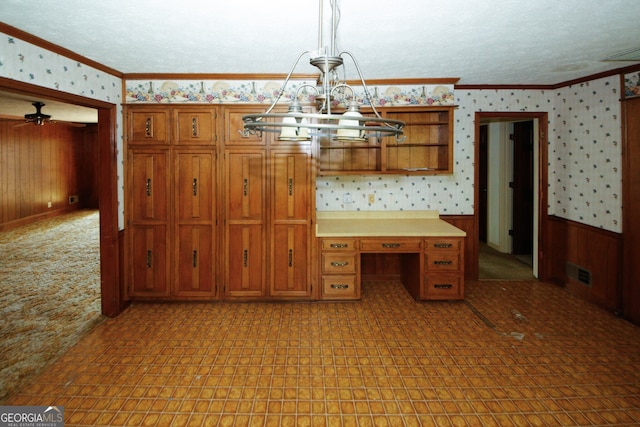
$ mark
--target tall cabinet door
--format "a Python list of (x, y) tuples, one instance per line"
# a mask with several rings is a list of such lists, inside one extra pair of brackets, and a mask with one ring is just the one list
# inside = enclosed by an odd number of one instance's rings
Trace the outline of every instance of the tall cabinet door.
[(178, 226), (176, 249), (177, 270), (175, 276), (174, 294), (178, 297), (203, 298), (214, 297), (216, 292), (215, 281), (214, 242), (212, 225), (198, 225), (182, 224)]
[(169, 295), (169, 248), (167, 244), (167, 227), (163, 225), (136, 225), (131, 228), (130, 250), (131, 276), (129, 294), (135, 297), (160, 297)]
[(216, 266), (214, 255), (215, 251), (215, 182), (214, 153), (209, 150), (176, 150), (175, 173), (175, 204), (176, 218), (175, 249), (176, 271), (174, 275), (174, 294), (179, 297), (199, 297), (206, 298), (215, 296)]
[(215, 185), (214, 162), (214, 154), (210, 151), (203, 151), (193, 150), (189, 151), (179, 150), (176, 155), (176, 174), (175, 181), (177, 221), (184, 222), (211, 223), (214, 218)]
[(131, 188), (130, 207), (131, 213), (130, 217), (134, 224), (149, 222), (168, 222), (170, 188), (169, 183), (169, 156), (168, 151), (158, 151), (136, 150), (130, 154)]
[(165, 150), (151, 150), (141, 149), (131, 151), (129, 159), (130, 165), (130, 195), (128, 200), (130, 207), (129, 225), (131, 230), (128, 246), (130, 264), (128, 269), (129, 279), (128, 291), (131, 296), (142, 297), (162, 297), (169, 294), (169, 247), (167, 243), (169, 220), (169, 153)]
[(283, 152), (274, 150), (271, 155), (272, 214), (271, 267), (270, 294), (276, 296), (304, 297), (311, 294), (309, 277), (310, 253), (310, 209), (309, 198), (310, 192), (309, 165), (310, 155), (306, 152)]
[(264, 150), (247, 150), (245, 151), (226, 151), (225, 156), (226, 203), (225, 224), (226, 268), (225, 275), (226, 295), (233, 297), (261, 296), (265, 295), (266, 270), (265, 231), (266, 216), (265, 207), (265, 157)]

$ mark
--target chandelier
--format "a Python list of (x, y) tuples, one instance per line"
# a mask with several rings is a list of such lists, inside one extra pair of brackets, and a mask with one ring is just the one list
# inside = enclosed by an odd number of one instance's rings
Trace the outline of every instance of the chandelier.
[[(393, 136), (398, 140), (403, 139), (402, 134), (405, 122), (383, 118), (375, 108), (373, 99), (367, 87), (356, 59), (348, 50), (337, 53), (336, 46), (337, 12), (337, 0), (332, 0), (331, 17), (331, 45), (328, 49), (323, 43), (323, 0), (319, 0), (320, 9), (319, 14), (318, 51), (302, 51), (292, 66), (277, 96), (265, 113), (243, 115), (244, 135), (253, 134), (262, 136), (263, 132), (280, 132), (279, 140), (288, 141), (307, 141), (317, 135), (329, 135), (336, 140), (345, 141), (365, 141), (371, 137)], [(317, 86), (304, 84), (297, 88), (286, 113), (272, 112), (283, 94), (292, 75), (302, 58), (310, 55), (309, 63), (320, 70)], [(340, 80), (337, 69), (344, 64), (344, 57), (350, 58), (355, 67), (364, 92), (364, 99), (372, 111), (373, 115), (363, 116), (353, 88), (345, 82)], [(300, 100), (302, 91), (315, 93), (316, 113), (304, 112)], [(343, 114), (335, 114), (331, 108), (340, 103), (345, 104), (347, 108)]]

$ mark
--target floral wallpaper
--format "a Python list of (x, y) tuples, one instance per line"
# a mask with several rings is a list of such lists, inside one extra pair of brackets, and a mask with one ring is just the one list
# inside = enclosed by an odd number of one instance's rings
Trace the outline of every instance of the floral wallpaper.
[(111, 103), (118, 105), (117, 124), (118, 175), (119, 225), (120, 229), (124, 228), (124, 218), (123, 205), (124, 195), (122, 141), (122, 82), (120, 78), (26, 42), (0, 32), (0, 76), (19, 81)]
[[(271, 104), (277, 97), (282, 85), (282, 81), (248, 81), (244, 80), (202, 81), (181, 80), (177, 81), (152, 81), (126, 80), (126, 103), (258, 103)], [(454, 105), (453, 84), (437, 84), (435, 85), (424, 85), (372, 86), (369, 90), (374, 106), (431, 105)], [(288, 83), (278, 102), (289, 103), (299, 90), (299, 101), (314, 103), (317, 92), (313, 89), (316, 85), (315, 81), (293, 80)], [(363, 104), (368, 105), (369, 103), (362, 87), (354, 86), (355, 98)]]
[(587, 82), (562, 88), (556, 91), (554, 99), (554, 126), (550, 128), (549, 167), (549, 212), (558, 216), (611, 231), (622, 232), (622, 177), (621, 173), (622, 157), (622, 130), (620, 96), (620, 79), (617, 75), (607, 78)]

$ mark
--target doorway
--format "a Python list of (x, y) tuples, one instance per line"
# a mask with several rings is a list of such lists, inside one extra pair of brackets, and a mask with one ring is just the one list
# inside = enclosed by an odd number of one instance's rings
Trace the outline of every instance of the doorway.
[(538, 231), (543, 229), (540, 224), (546, 220), (546, 205), (547, 181), (546, 144), (542, 144), (547, 126), (546, 113), (476, 113), (476, 173), (475, 177), (476, 187), (475, 198), (478, 244), (478, 279), (535, 279), (541, 272), (538, 264), (541, 259), (544, 236)]
[(113, 104), (9, 79), (0, 77), (0, 90), (76, 105), (93, 108), (98, 111), (97, 140), (99, 147), (97, 168), (99, 216), (100, 230), (99, 234), (100, 256), (100, 289), (101, 309), (103, 316), (114, 317), (124, 309), (120, 280), (118, 211), (117, 188), (117, 151), (116, 142), (117, 128), (116, 124), (117, 106)]

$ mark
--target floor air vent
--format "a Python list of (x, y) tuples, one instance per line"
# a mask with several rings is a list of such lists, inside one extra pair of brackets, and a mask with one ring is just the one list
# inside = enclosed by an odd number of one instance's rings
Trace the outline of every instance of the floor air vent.
[(591, 288), (591, 272), (583, 268), (572, 263), (567, 262), (566, 267), (566, 273), (568, 277), (577, 281)]

